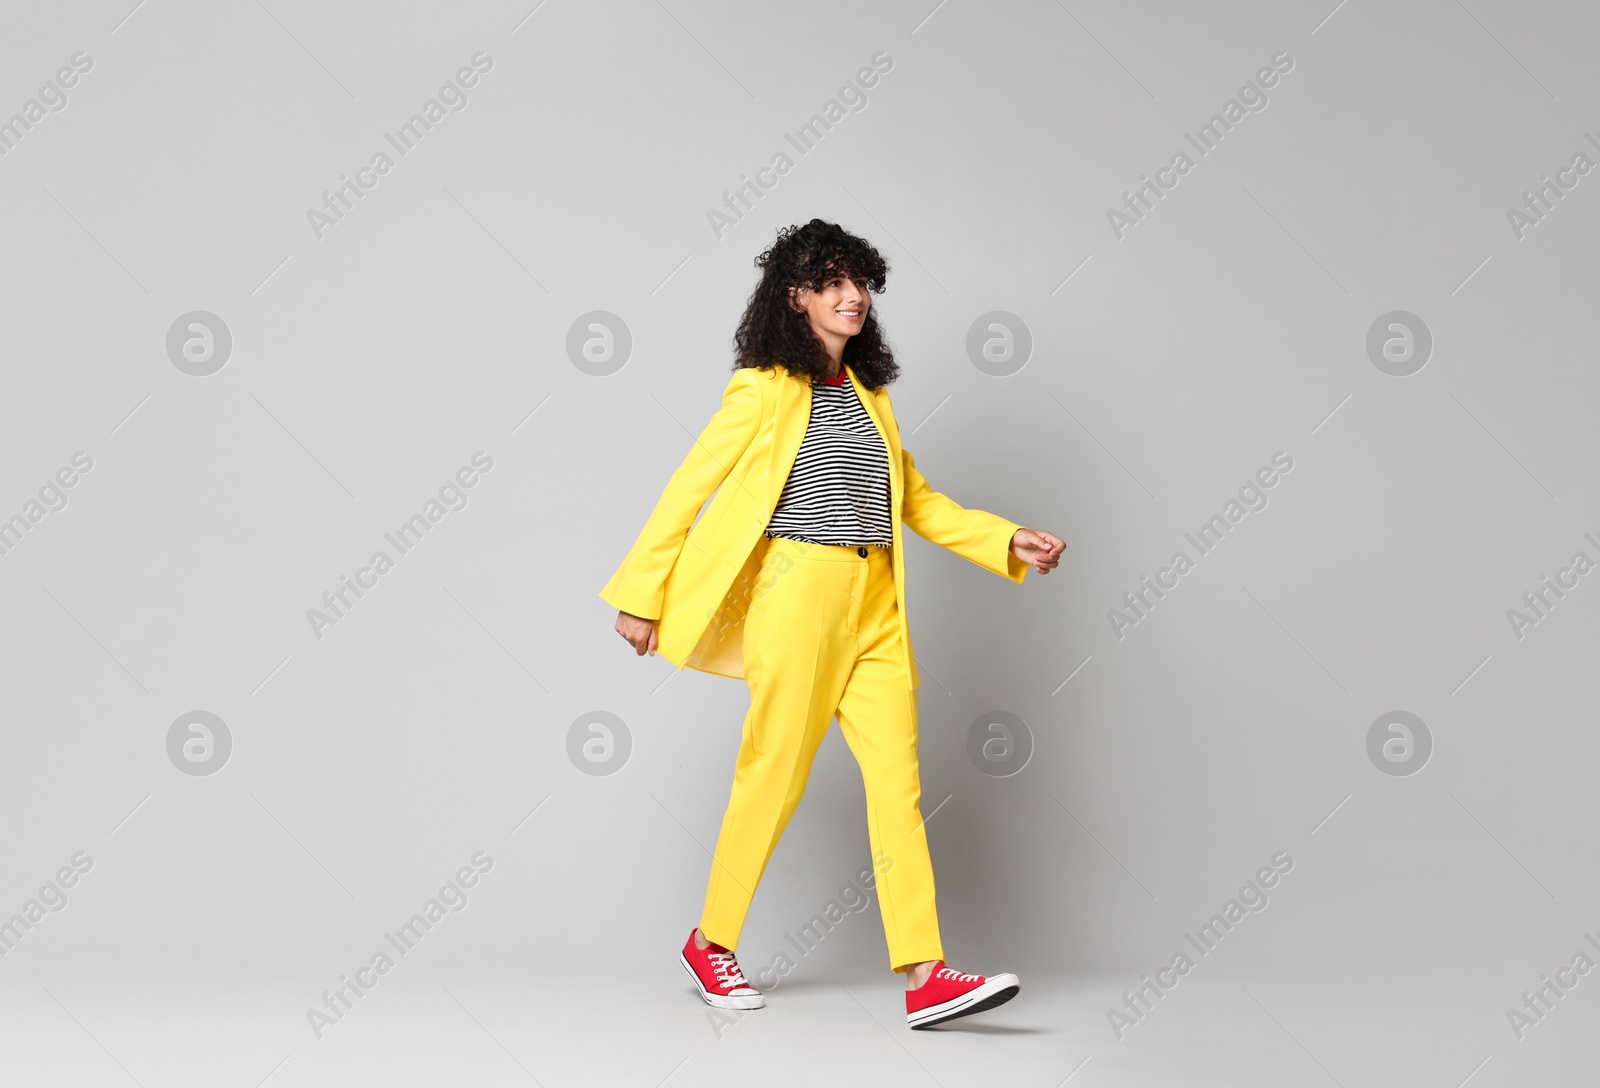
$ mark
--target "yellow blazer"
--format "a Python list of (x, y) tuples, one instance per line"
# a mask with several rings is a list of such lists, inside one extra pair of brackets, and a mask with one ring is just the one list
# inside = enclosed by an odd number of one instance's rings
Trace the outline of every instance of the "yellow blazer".
[[(769, 369), (743, 368), (732, 373), (721, 404), (669, 481), (641, 533), (599, 596), (620, 611), (658, 621), (658, 653), (676, 666), (737, 678), (744, 677), (743, 624), (770, 540), (764, 534), (808, 426), (812, 396), (810, 380), (776, 366)], [(1021, 525), (984, 511), (964, 508), (931, 488), (902, 446), (887, 389), (867, 390), (847, 364), (848, 377), (883, 439), (888, 453), (893, 531), (891, 556), (908, 688), (920, 684), (907, 623), (901, 521), (924, 538), (1016, 583), (1022, 583), (1029, 565), (1010, 554), (1010, 540)], [(695, 516), (715, 490), (716, 494), (698, 521)]]

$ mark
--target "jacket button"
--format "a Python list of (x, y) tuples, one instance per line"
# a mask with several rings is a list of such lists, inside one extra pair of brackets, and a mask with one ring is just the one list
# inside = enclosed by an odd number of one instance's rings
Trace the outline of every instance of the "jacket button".
[(858, 555), (863, 558), (868, 557), (868, 548), (864, 546), (860, 546), (858, 549)]

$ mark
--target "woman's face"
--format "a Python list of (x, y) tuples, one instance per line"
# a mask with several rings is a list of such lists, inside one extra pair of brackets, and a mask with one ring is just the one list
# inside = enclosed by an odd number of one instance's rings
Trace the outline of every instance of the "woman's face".
[(813, 331), (826, 342), (831, 337), (851, 337), (862, 329), (870, 304), (870, 293), (867, 287), (847, 274), (836, 274), (825, 280), (820, 289), (814, 290), (807, 287), (791, 288), (790, 297), (795, 307), (807, 314)]

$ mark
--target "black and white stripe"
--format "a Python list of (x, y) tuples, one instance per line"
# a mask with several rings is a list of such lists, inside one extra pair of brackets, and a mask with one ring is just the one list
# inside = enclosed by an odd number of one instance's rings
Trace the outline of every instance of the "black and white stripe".
[(808, 426), (765, 533), (769, 536), (780, 536), (823, 544), (890, 546), (892, 542), (888, 456), (884, 441), (858, 397), (849, 379), (838, 385), (814, 382)]

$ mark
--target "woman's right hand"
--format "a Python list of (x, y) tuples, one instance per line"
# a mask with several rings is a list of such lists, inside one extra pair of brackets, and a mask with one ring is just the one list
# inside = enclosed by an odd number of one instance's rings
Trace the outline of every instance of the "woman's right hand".
[(657, 634), (658, 620), (646, 619), (619, 610), (615, 629), (635, 650), (637, 656), (654, 655), (657, 649)]

